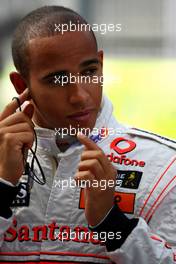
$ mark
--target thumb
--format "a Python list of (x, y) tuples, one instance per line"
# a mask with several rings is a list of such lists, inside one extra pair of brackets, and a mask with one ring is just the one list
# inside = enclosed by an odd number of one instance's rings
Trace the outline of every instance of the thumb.
[(34, 112), (34, 106), (33, 105), (29, 103), (29, 104), (24, 108), (23, 113), (25, 113), (31, 120)]

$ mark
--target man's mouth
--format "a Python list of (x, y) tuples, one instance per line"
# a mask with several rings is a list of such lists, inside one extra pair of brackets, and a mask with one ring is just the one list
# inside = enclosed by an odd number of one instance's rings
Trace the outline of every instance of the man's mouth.
[(77, 112), (73, 114), (67, 116), (68, 118), (76, 121), (86, 121), (90, 118), (91, 114), (91, 111), (92, 113), (93, 109), (86, 109), (86, 110), (79, 112)]

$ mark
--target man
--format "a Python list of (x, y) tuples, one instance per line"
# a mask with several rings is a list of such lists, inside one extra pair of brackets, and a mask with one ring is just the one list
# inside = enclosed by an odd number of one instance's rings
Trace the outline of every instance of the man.
[[(57, 6), (50, 6), (34, 10), (21, 21), (15, 32), (12, 44), (12, 55), (17, 71), (10, 74), (10, 78), (19, 96), (8, 105), (0, 115), (0, 202), (0, 224), (1, 244), (0, 259), (2, 263), (22, 262), (31, 263), (136, 263), (144, 264), (153, 263), (174, 263), (176, 259), (174, 248), (176, 244), (175, 234), (176, 220), (175, 196), (176, 192), (176, 142), (144, 131), (123, 126), (116, 121), (112, 115), (112, 106), (106, 97), (102, 96), (102, 82), (103, 52), (97, 50), (96, 38), (91, 30), (78, 30), (78, 25), (89, 25), (82, 17), (70, 9)], [(24, 107), (22, 112), (15, 112), (24, 101), (29, 101), (28, 105)], [(76, 132), (74, 136), (69, 132), (70, 127), (74, 128)], [(65, 138), (62, 132), (67, 129), (69, 131)], [(64, 24), (64, 35), (60, 30)], [(80, 83), (78, 77), (84, 77)], [(84, 133), (78, 133), (81, 128)], [(76, 77), (72, 83), (72, 76)], [(96, 76), (98, 81), (94, 82)]]

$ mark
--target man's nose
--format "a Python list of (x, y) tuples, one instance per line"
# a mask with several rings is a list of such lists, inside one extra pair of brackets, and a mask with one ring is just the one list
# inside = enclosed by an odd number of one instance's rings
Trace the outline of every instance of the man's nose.
[(74, 83), (70, 89), (69, 100), (71, 104), (81, 104), (79, 103), (85, 104), (87, 101), (89, 97), (89, 95), (85, 88), (83, 84), (79, 83)]

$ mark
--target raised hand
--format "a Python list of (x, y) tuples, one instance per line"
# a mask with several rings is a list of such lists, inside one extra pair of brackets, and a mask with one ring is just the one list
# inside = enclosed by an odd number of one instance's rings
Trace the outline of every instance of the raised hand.
[[(98, 224), (102, 220), (113, 205), (115, 182), (116, 171), (109, 161), (104, 153), (94, 142), (84, 135), (78, 134), (78, 138), (81, 143), (85, 145), (85, 149), (81, 156), (81, 160), (78, 166), (78, 170), (75, 176), (76, 183), (79, 187), (79, 181), (83, 180), (87, 180), (90, 184), (84, 189), (85, 195), (85, 213), (88, 223), (93, 226)], [(106, 182), (106, 188), (101, 188), (101, 181)]]
[[(19, 106), (16, 100), (14, 100), (8, 104), (0, 115), (0, 178), (7, 180), (14, 184), (16, 184), (21, 176), (24, 170), (24, 150), (31, 148), (34, 140), (34, 133), (33, 124), (31, 120), (33, 113), (33, 105), (29, 103), (22, 112), (15, 112)], [(23, 93), (19, 95), (19, 100), (20, 104), (22, 104), (29, 99), (29, 93), (27, 88)]]

